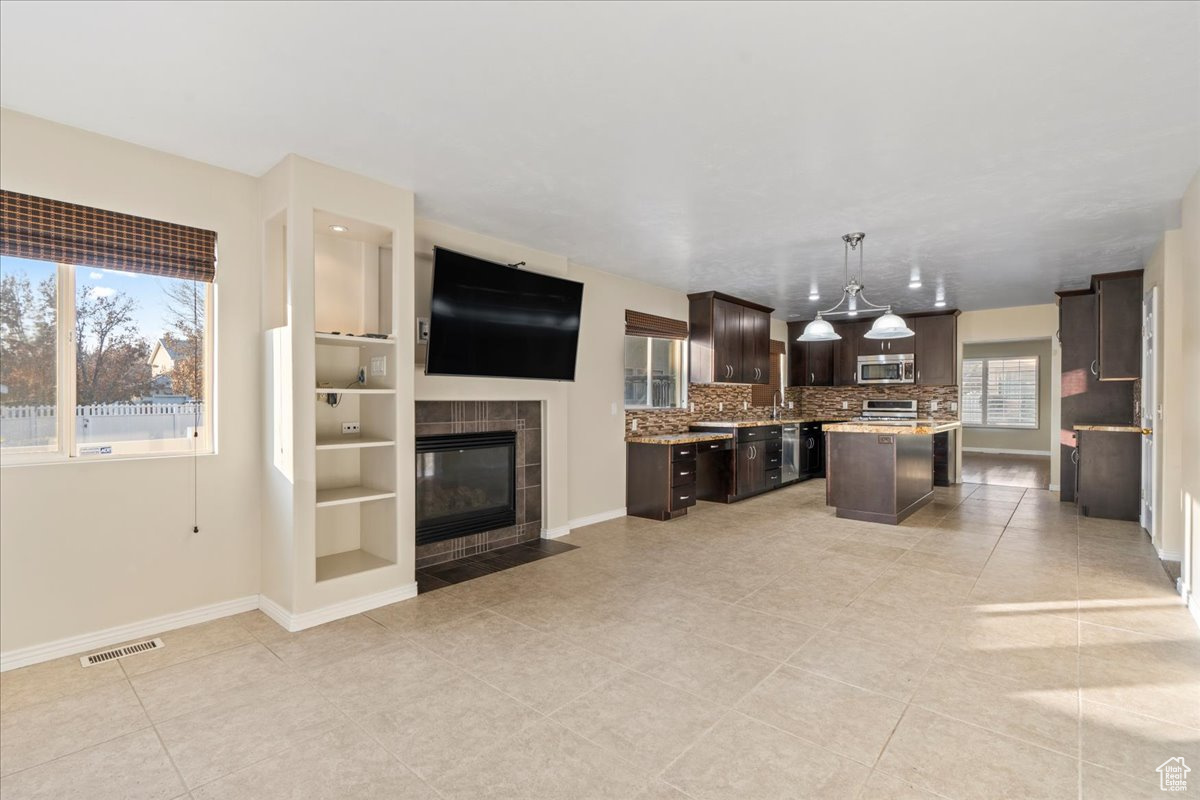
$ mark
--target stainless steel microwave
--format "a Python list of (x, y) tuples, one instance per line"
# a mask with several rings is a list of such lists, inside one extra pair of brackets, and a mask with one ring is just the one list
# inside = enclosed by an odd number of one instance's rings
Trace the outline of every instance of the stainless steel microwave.
[(857, 360), (857, 384), (910, 384), (915, 382), (915, 360), (913, 354), (887, 354), (879, 355), (859, 356)]

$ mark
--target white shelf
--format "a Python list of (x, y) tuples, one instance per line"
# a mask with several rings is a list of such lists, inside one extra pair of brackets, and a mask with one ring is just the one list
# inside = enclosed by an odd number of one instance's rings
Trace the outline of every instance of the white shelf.
[(366, 395), (395, 395), (396, 389), (349, 388), (339, 388), (335, 387), (316, 387), (315, 392), (318, 394), (343, 394)]
[(334, 489), (316, 490), (316, 504), (318, 508), (367, 502), (392, 498), (397, 495), (394, 491), (363, 486), (353, 486)]
[(393, 446), (395, 441), (386, 438), (367, 436), (335, 436), (317, 438), (316, 447), (317, 451)]
[(316, 558), (316, 578), (318, 582), (388, 566), (395, 566), (393, 562), (360, 549), (328, 555)]
[(366, 345), (394, 345), (396, 340), (390, 337), (386, 338), (377, 338), (344, 334), (316, 333), (315, 337), (316, 343), (321, 345), (350, 346), (354, 347)]

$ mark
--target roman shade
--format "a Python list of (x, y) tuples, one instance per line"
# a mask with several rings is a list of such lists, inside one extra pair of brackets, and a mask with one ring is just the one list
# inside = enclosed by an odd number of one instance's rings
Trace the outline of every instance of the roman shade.
[(0, 255), (209, 282), (215, 279), (217, 234), (212, 231), (8, 191), (0, 189)]
[(625, 335), (682, 340), (688, 339), (688, 322), (631, 310), (625, 310)]

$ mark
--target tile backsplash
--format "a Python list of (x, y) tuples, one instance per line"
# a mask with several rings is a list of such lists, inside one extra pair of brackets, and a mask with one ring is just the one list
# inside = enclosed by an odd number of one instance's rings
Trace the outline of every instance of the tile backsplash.
[[(860, 412), (862, 400), (869, 398), (918, 399), (920, 415), (941, 418), (958, 418), (958, 411), (950, 411), (949, 403), (959, 401), (959, 386), (914, 386), (844, 387), (792, 387), (784, 390), (784, 408), (789, 401), (795, 406), (785, 412), (792, 416), (828, 416), (832, 418), (855, 416)], [(637, 435), (649, 435), (684, 432), (695, 421), (721, 419), (769, 419), (771, 408), (751, 406), (751, 386), (735, 384), (690, 384), (689, 401), (695, 409), (626, 410), (625, 415), (626, 436), (633, 434), (632, 423), (636, 418), (638, 424)], [(939, 401), (938, 411), (930, 411), (930, 400)], [(848, 403), (848, 410), (840, 408), (843, 401)]]

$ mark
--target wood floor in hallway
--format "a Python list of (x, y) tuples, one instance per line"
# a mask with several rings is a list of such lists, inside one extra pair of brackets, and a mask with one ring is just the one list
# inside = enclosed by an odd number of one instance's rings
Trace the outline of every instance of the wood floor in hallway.
[(1050, 484), (1050, 457), (1006, 454), (974, 453), (964, 452), (962, 458), (962, 479), (964, 483), (981, 484), (1039, 489), (1047, 489)]

